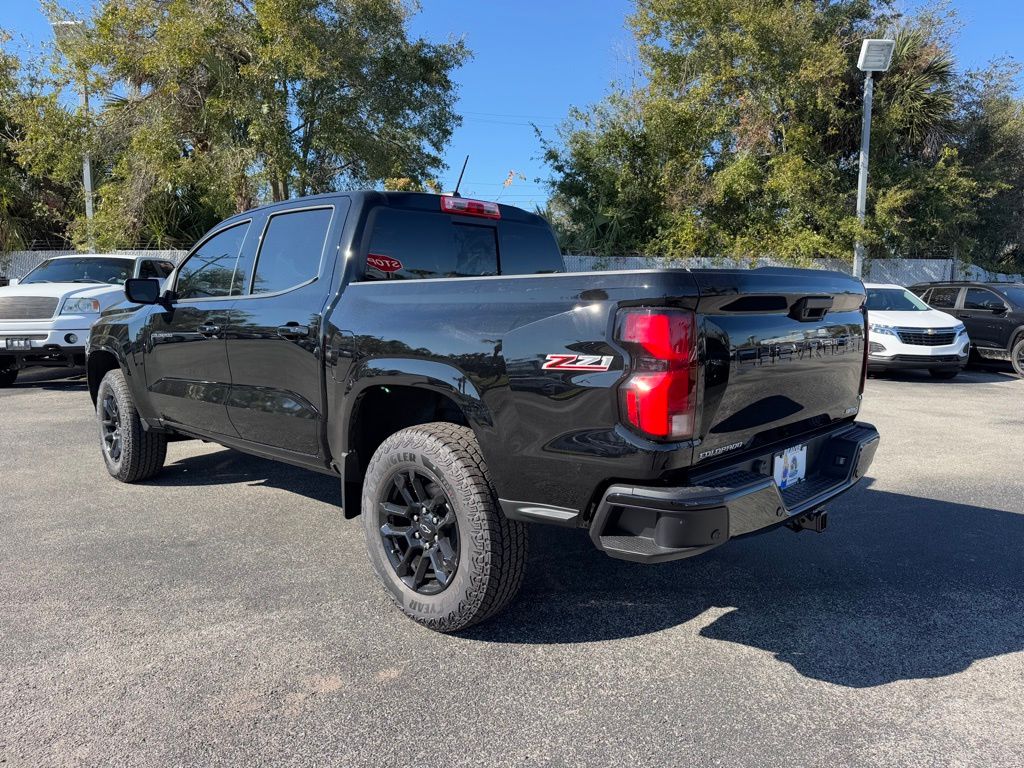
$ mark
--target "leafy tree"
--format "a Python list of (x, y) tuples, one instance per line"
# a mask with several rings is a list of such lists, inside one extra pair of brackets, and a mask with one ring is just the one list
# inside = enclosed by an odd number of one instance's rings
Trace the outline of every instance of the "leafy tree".
[(1014, 272), (1024, 271), (1024, 103), (1014, 95), (1014, 85), (1021, 73), (1020, 66), (1007, 61), (999, 61), (971, 77), (964, 102), (960, 138), (960, 155), (983, 190), (970, 232), (974, 244), (969, 253), (972, 261), (995, 270)]
[[(553, 201), (566, 211), (566, 244), (600, 253), (651, 251), (669, 255), (774, 256), (797, 262), (816, 256), (850, 257), (858, 235), (876, 255), (914, 255), (941, 250), (968, 253), (979, 243), (983, 217), (1006, 216), (1015, 198), (1003, 185), (1008, 164), (1000, 162), (1017, 134), (1006, 126), (1015, 103), (1007, 86), (965, 87), (974, 77), (957, 74), (950, 52), (950, 20), (931, 10), (909, 20), (900, 18), (884, 0), (774, 0), (639, 0), (631, 20), (644, 66), (644, 83), (617, 91), (595, 108), (574, 113), (555, 141), (544, 146), (553, 172)], [(863, 80), (855, 65), (862, 38), (889, 34), (898, 41), (890, 72), (876, 75), (868, 222), (863, 229), (854, 216)], [(981, 113), (998, 122), (1002, 133), (980, 130)], [(960, 93), (976, 93), (972, 110), (966, 110)], [(977, 163), (983, 155), (995, 163), (983, 174)], [(965, 111), (972, 111), (978, 130), (970, 129)], [(1002, 249), (1013, 226), (999, 228), (1004, 235)]]
[[(408, 37), (407, 23), (414, 8), (398, 0), (106, 0), (96, 7), (80, 45), (66, 46), (51, 91), (37, 96), (26, 114), (26, 135), (16, 148), (33, 170), (60, 174), (85, 145), (95, 158), (98, 203), (94, 235), (100, 247), (139, 243), (166, 246), (188, 243), (218, 219), (261, 202), (402, 178), (423, 185), (443, 164), (440, 154), (459, 120), (454, 111), (455, 87), (450, 75), (469, 55), (462, 42), (436, 44)], [(103, 101), (90, 118), (67, 112), (56, 95), (63, 87), (84, 84)], [(87, 236), (79, 219), (74, 230), (77, 240)], [(60, 18), (68, 15), (53, 4), (49, 12)]]
[(36, 242), (62, 243), (65, 224), (67, 191), (46, 177), (35, 177), (29, 174), (14, 150), (14, 145), (23, 135), (23, 129), (17, 118), (19, 108), (24, 99), (18, 59), (3, 50), (2, 46), (10, 38), (0, 29), (0, 252), (26, 248)]

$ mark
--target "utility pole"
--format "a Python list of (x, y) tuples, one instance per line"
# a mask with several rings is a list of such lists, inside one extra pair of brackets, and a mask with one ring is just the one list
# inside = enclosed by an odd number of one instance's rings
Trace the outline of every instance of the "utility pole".
[[(83, 185), (87, 226), (87, 239), (89, 252), (95, 252), (95, 247), (93, 233), (94, 195), (91, 168), (91, 158), (87, 148), (83, 153)], [(51, 23), (58, 47), (81, 42), (85, 34), (85, 23), (81, 21), (55, 21)], [(90, 113), (89, 108), (88, 79), (88, 70), (82, 72), (81, 105), (88, 125)]]

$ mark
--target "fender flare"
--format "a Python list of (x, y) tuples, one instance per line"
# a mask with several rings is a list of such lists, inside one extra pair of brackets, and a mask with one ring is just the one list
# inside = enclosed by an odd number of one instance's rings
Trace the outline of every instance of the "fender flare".
[(354, 450), (350, 440), (362, 394), (373, 388), (383, 386), (408, 387), (438, 394), (451, 400), (462, 413), (478, 438), (493, 431), (493, 415), (483, 400), (481, 392), (466, 373), (448, 364), (436, 361), (408, 358), (373, 358), (360, 361), (354, 368), (350, 379), (351, 383), (344, 396), (342, 418), (338, 420), (338, 431), (330, 435), (331, 451), (342, 479), (342, 494), (346, 517), (353, 517), (356, 512), (347, 494), (362, 482), (358, 476), (359, 459), (352, 460)]
[(371, 387), (382, 386), (403, 386), (423, 389), (448, 397), (459, 407), (474, 431), (493, 427), (493, 417), (477, 387), (465, 373), (448, 364), (436, 361), (408, 358), (374, 358), (361, 361), (353, 371), (351, 388), (346, 392), (343, 424), (348, 428), (361, 394)]
[(160, 418), (151, 408), (143, 370), (134, 364), (124, 345), (120, 344), (116, 336), (107, 335), (99, 339), (91, 338), (87, 349), (86, 362), (86, 369), (89, 392), (94, 404), (96, 391), (99, 385), (99, 380), (94, 381), (91, 371), (90, 359), (97, 352), (111, 355), (116, 361), (123, 374), (139, 415), (146, 429), (158, 428)]

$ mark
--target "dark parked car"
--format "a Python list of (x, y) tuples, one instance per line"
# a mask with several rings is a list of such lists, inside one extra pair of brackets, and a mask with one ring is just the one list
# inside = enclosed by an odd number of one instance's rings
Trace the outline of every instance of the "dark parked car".
[(932, 307), (953, 315), (963, 322), (971, 340), (972, 350), (977, 356), (988, 359), (1009, 360), (1017, 374), (1024, 377), (1024, 283), (998, 283), (952, 281), (916, 284), (910, 289)]
[(201, 241), (163, 286), (156, 280), (128, 280), (127, 303), (110, 310), (93, 326), (88, 355), (88, 387), (97, 409), (101, 450), (109, 472), (124, 483), (146, 479), (162, 469), (168, 439), (179, 436), (203, 439), (338, 477), (345, 517), (362, 516), (371, 564), (402, 611), (435, 630), (455, 631), (492, 616), (514, 598), (524, 571), (527, 521), (587, 529), (595, 546), (613, 557), (652, 563), (700, 554), (737, 537), (788, 524), (795, 529), (824, 529), (822, 506), (853, 486), (869, 467), (879, 439), (875, 428), (859, 421), (867, 352), (863, 284), (845, 274), (808, 270), (666, 270), (566, 273), (555, 238), (544, 219), (507, 205), (423, 194), (362, 192), (305, 198), (243, 213), (221, 224)]

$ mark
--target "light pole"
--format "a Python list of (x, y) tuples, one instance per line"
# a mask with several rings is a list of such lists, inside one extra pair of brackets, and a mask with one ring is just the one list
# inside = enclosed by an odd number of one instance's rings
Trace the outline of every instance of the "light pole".
[[(89, 252), (94, 252), (93, 233), (93, 191), (90, 154), (87, 149), (83, 153), (83, 181), (87, 227), (87, 234)], [(55, 21), (51, 23), (58, 46), (65, 46), (79, 42), (83, 39), (85, 30), (85, 23), (81, 21)], [(82, 82), (81, 103), (87, 121), (89, 114), (88, 79), (85, 75)]]
[[(891, 39), (864, 39), (858, 62), (858, 68), (865, 73), (861, 144), (860, 148), (857, 199), (857, 215), (859, 222), (863, 225), (866, 213), (866, 202), (873, 88), (873, 72), (886, 72), (890, 66), (895, 45), (895, 41)], [(864, 257), (864, 246), (859, 237), (855, 244), (853, 271), (855, 277), (862, 277)]]

